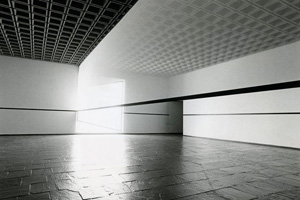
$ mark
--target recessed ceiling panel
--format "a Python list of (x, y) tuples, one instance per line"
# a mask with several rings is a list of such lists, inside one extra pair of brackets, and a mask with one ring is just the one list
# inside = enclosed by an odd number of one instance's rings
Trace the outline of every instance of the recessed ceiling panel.
[(97, 49), (101, 52), (106, 52), (99, 55), (99, 59), (103, 67), (148, 74), (168, 76), (180, 74), (234, 59), (294, 42), (300, 40), (300, 0), (139, 0), (137, 3), (108, 36), (102, 41)]
[(86, 57), (123, 17), (131, 8), (135, 4), (137, 0), (40, 0), (0, 0), (0, 55), (12, 56), (42, 60), (79, 65)]

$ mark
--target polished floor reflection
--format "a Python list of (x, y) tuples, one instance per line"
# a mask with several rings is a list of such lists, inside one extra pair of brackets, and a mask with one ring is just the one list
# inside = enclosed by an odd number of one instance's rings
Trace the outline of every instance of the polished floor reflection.
[(300, 151), (289, 149), (220, 141), (189, 137), (156, 135), (145, 135), (77, 136), (65, 135), (63, 136), (0, 136), (0, 199), (37, 200), (50, 199), (55, 200), (110, 199), (126, 199), (130, 200), (143, 199), (151, 200), (164, 199), (186, 199), (190, 200), (207, 199), (217, 200), (222, 199), (300, 199)]

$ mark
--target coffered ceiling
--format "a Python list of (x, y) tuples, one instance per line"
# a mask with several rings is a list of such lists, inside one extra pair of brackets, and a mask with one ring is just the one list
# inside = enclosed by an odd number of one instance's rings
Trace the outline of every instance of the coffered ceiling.
[(46, 0), (0, 0), (0, 55), (4, 55), (28, 58), (49, 61), (79, 65), (85, 58), (122, 18), (138, 0)]
[(155, 75), (172, 76), (202, 68), (287, 44), (300, 40), (300, 0), (139, 0), (136, 4), (136, 0), (1, 0), (0, 4), (1, 8), (0, 13), (0, 54), (42, 60), (80, 65), (95, 47), (102, 53), (97, 56), (101, 67)]
[(99, 60), (103, 61), (102, 66), (109, 68), (114, 68), (129, 71), (157, 75), (170, 76), (187, 72), (213, 65), (294, 42), (300, 40), (300, 0), (139, 0), (131, 10), (97, 48), (101, 52), (106, 52), (99, 55)]

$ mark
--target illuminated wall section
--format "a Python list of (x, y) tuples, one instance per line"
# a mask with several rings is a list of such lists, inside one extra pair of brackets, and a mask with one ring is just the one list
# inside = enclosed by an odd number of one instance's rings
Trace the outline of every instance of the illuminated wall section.
[[(98, 49), (104, 44), (102, 42), (86, 59), (81, 65), (79, 70), (79, 85), (78, 87), (79, 109), (85, 109), (102, 107), (130, 103), (134, 103), (138, 102), (164, 98), (168, 96), (168, 78), (152, 76), (114, 70), (109, 70), (102, 66), (108, 63), (101, 60), (99, 56), (102, 52)], [(161, 105), (154, 105), (143, 107), (136, 106), (134, 107), (127, 107), (123, 108), (119, 107), (108, 109), (99, 109), (91, 111), (79, 112), (77, 124), (77, 132), (94, 132), (111, 133), (122, 132), (117, 126), (112, 126), (112, 124), (117, 123), (121, 119), (123, 120), (123, 133), (163, 133), (168, 132), (168, 119), (166, 111), (168, 106), (167, 104)], [(117, 113), (121, 113), (124, 108), (124, 112), (123, 119), (120, 114), (117, 117)], [(123, 94), (121, 91), (121, 81), (123, 84)], [(90, 124), (86, 123), (83, 124), (82, 121), (87, 122), (88, 120)], [(144, 125), (146, 125), (144, 129), (140, 129)], [(111, 86), (111, 90), (107, 88)], [(154, 109), (156, 113), (152, 113)], [(112, 122), (108, 122), (111, 118)], [(112, 129), (107, 129), (108, 126)], [(85, 119), (82, 119), (83, 115)]]
[[(77, 114), (77, 122), (76, 131), (83, 133), (103, 133), (123, 133), (123, 107), (113, 107), (105, 109), (105, 108), (80, 111)], [(80, 109), (86, 109), (103, 107), (122, 104), (124, 101), (124, 94), (125, 82), (122, 80), (116, 81), (114, 79), (112, 83), (107, 82), (102, 84), (82, 89), (83, 94), (79, 98), (79, 103)]]

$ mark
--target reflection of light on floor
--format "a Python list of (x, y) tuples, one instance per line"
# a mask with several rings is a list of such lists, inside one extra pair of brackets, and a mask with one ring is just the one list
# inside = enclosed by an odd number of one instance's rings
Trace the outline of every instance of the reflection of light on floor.
[(72, 151), (72, 158), (78, 162), (85, 165), (89, 165), (93, 164), (100, 165), (104, 167), (115, 167), (126, 166), (127, 162), (126, 155), (125, 156), (126, 148), (126, 143), (125, 138), (119, 135), (113, 136), (103, 136), (105, 135), (97, 136), (89, 135), (87, 136), (75, 136)]

